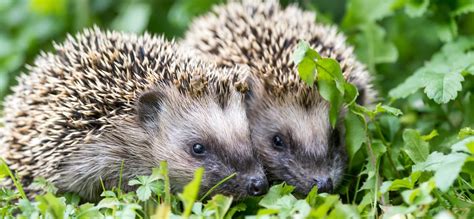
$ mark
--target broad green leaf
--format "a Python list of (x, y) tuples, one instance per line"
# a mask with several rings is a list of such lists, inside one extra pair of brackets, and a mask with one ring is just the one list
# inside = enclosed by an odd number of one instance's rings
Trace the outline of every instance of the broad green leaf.
[(335, 59), (327, 58), (321, 58), (321, 59), (317, 61), (317, 72), (324, 72), (328, 74), (324, 74), (320, 73), (321, 74), (318, 78), (318, 80), (329, 80), (331, 79), (335, 81), (336, 85), (336, 87), (343, 96), (344, 94), (345, 89), (344, 84), (346, 83), (339, 64)]
[(417, 164), (425, 161), (427, 158), (429, 154), (429, 144), (422, 139), (419, 132), (416, 130), (410, 129), (406, 129), (403, 133), (403, 139), (405, 143), (403, 149), (413, 162)]
[(419, 17), (423, 15), (427, 10), (430, 3), (430, 1), (428, 0), (424, 0), (418, 1), (420, 0), (408, 0), (406, 3), (405, 12), (411, 17)]
[(439, 103), (446, 103), (457, 97), (458, 93), (462, 88), (461, 82), (464, 80), (463, 74), (474, 74), (474, 52), (465, 51), (474, 48), (474, 44), (470, 39), (472, 38), (461, 38), (454, 42), (447, 44), (426, 63), (423, 67), (419, 69), (403, 83), (390, 91), (389, 95), (394, 98), (404, 98), (420, 89), (424, 87), (424, 91), (428, 97)]
[[(317, 82), (319, 92), (322, 97), (329, 102), (330, 106), (329, 115), (330, 123), (332, 127), (335, 127), (339, 115), (339, 111), (343, 103), (343, 96), (339, 92), (336, 86), (336, 84), (334, 80), (328, 80), (319, 78)], [(319, 75), (325, 74), (326, 73), (320, 72), (319, 71)]]
[(432, 152), (428, 157), (425, 162), (419, 163), (412, 167), (413, 171), (435, 171), (434, 180), (435, 178), (436, 185), (441, 191), (446, 192), (453, 183), (458, 176), (465, 161), (468, 155), (463, 153), (453, 153), (445, 155), (439, 152)]
[(298, 65), (298, 69), (299, 75), (302, 80), (308, 84), (308, 86), (313, 86), (315, 78), (316, 78), (317, 71), (316, 70), (316, 62), (306, 57), (304, 57)]
[(52, 194), (49, 193), (45, 195), (36, 196), (35, 199), (38, 203), (38, 207), (43, 215), (45, 215), (49, 213), (55, 218), (60, 219), (64, 218), (64, 213), (66, 209), (65, 199), (62, 197), (63, 198), (58, 198), (56, 197)]
[(103, 216), (100, 212), (98, 208), (94, 206), (95, 205), (90, 203), (86, 203), (79, 206), (79, 209), (76, 214), (79, 219), (96, 218), (103, 218)]
[(446, 103), (456, 98), (458, 93), (462, 88), (461, 83), (464, 79), (460, 72), (444, 73), (436, 73), (432, 72), (434, 73), (424, 75), (428, 78), (424, 78), (427, 80), (426, 86), (424, 90), (428, 97), (438, 103)]
[(420, 187), (412, 190), (408, 190), (401, 192), (404, 202), (410, 205), (424, 205), (432, 203), (434, 200), (432, 196), (430, 195), (431, 191), (435, 188), (435, 185), (433, 181), (428, 181), (421, 184)]
[(401, 84), (389, 91), (389, 96), (396, 99), (401, 98), (405, 98), (414, 93), (421, 88), (425, 87), (425, 83), (423, 79), (427, 73), (421, 70), (419, 70), (409, 77)]
[(342, 202), (337, 202), (334, 208), (328, 216), (327, 218), (330, 219), (335, 219), (346, 218), (357, 219), (362, 218), (357, 210), (356, 206), (345, 204), (340, 203)]
[(416, 211), (417, 210), (417, 206), (413, 205), (409, 207), (401, 206), (381, 206), (381, 208), (383, 211), (384, 212), (383, 219), (391, 219), (399, 217), (403, 215), (407, 217), (401, 217), (403, 218), (410, 218), (410, 217), (406, 215)]
[(300, 41), (297, 46), (295, 50), (292, 55), (292, 59), (295, 64), (298, 65), (299, 65), (304, 58), (305, 58), (306, 54), (306, 53), (310, 48), (310, 46), (308, 42), (304, 41)]
[(152, 189), (148, 186), (141, 186), (137, 189), (136, 193), (139, 200), (144, 201), (148, 200), (150, 197), (152, 193), (151, 190)]
[(472, 153), (474, 154), (469, 148), (468, 145), (469, 143), (474, 142), (474, 136), (470, 136), (454, 144), (451, 148), (452, 152), (459, 152)]
[(275, 205), (276, 201), (282, 197), (291, 193), (294, 189), (295, 188), (291, 186), (284, 183), (274, 186), (271, 187), (267, 194), (263, 197), (259, 203), (259, 205), (268, 208)]
[(357, 151), (360, 149), (366, 138), (366, 133), (364, 119), (359, 115), (354, 113), (350, 110), (349, 110), (346, 115), (344, 123), (345, 124), (346, 134), (345, 138), (346, 142), (346, 146), (350, 160), (352, 160)]

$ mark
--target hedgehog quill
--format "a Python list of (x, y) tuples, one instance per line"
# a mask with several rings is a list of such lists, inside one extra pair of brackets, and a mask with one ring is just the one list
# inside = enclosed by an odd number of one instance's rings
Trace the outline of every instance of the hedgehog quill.
[[(87, 200), (96, 200), (101, 192), (100, 178), (108, 189), (117, 185), (121, 163), (124, 162), (123, 178), (125, 182), (137, 175), (149, 175), (152, 167), (158, 166), (160, 161), (167, 160), (172, 190), (178, 191), (191, 180), (195, 169), (203, 165), (205, 170), (200, 192), (204, 192), (229, 175), (237, 172), (237, 176), (217, 188), (214, 192), (230, 195), (239, 198), (250, 195), (259, 195), (266, 192), (268, 184), (262, 167), (251, 144), (248, 121), (246, 117), (243, 100), (249, 85), (245, 82), (248, 74), (244, 68), (219, 68), (188, 56), (173, 42), (146, 34), (142, 36), (117, 32), (104, 32), (94, 27), (70, 38), (60, 45), (55, 45), (55, 53), (42, 53), (28, 69), (29, 73), (21, 76), (13, 94), (6, 98), (1, 154), (25, 185), (29, 185), (34, 177), (41, 176), (56, 185), (60, 192), (75, 192)], [(125, 185), (126, 191), (133, 189)]]
[(372, 88), (370, 76), (363, 65), (356, 60), (351, 47), (346, 45), (344, 36), (337, 32), (336, 28), (315, 23), (315, 13), (302, 11), (294, 5), (283, 9), (276, 1), (255, 1), (245, 0), (215, 7), (213, 11), (195, 20), (190, 27), (182, 43), (193, 50), (197, 55), (216, 62), (220, 66), (247, 65), (251, 70), (251, 90), (246, 96), (247, 112), (251, 129), (252, 140), (262, 159), (270, 181), (284, 181), (296, 187), (297, 192), (308, 193), (312, 187), (318, 186), (319, 191), (330, 192), (340, 183), (346, 164), (347, 157), (344, 146), (344, 128), (341, 122), (334, 130), (329, 123), (329, 104), (319, 95), (315, 86), (308, 86), (299, 77), (296, 66), (291, 59), (292, 54), (300, 40), (307, 41), (322, 56), (336, 59), (340, 64), (345, 78), (359, 89), (358, 104), (368, 104), (374, 97), (375, 93)]

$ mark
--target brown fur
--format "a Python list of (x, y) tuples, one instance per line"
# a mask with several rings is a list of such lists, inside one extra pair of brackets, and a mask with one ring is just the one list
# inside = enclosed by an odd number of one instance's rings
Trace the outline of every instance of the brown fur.
[[(248, 1), (232, 2), (225, 5), (215, 7), (213, 11), (195, 20), (186, 34), (183, 44), (194, 50), (197, 55), (216, 62), (220, 66), (229, 66), (244, 65), (250, 67), (252, 75), (252, 84), (247, 100), (248, 107), (247, 113), (251, 127), (253, 144), (259, 150), (270, 177), (277, 181), (286, 181), (295, 186), (299, 192), (307, 193), (313, 185), (320, 185), (321, 189), (327, 191), (333, 190), (326, 183), (329, 178), (335, 186), (340, 182), (347, 158), (344, 149), (343, 137), (344, 131), (340, 125), (334, 130), (329, 126), (328, 103), (320, 97), (315, 87), (309, 87), (299, 78), (296, 66), (291, 59), (292, 54), (300, 40), (307, 40), (323, 57), (330, 57), (339, 61), (345, 78), (359, 88), (361, 95), (358, 103), (367, 104), (374, 98), (370, 76), (363, 65), (356, 60), (351, 48), (345, 44), (345, 37), (337, 32), (336, 28), (315, 23), (315, 14), (303, 11), (294, 6), (282, 9), (276, 1)], [(281, 136), (288, 147), (282, 151), (275, 150), (271, 140), (277, 135)]]
[[(238, 198), (247, 195), (247, 185), (253, 177), (266, 181), (262, 166), (258, 161), (251, 145), (249, 129), (244, 107), (243, 94), (248, 88), (245, 82), (247, 72), (244, 68), (221, 69), (189, 56), (172, 42), (146, 34), (142, 36), (115, 32), (103, 32), (97, 29), (88, 29), (63, 43), (55, 46), (55, 53), (43, 53), (29, 69), (29, 74), (21, 76), (13, 94), (6, 98), (2, 144), (2, 155), (27, 187), (34, 177), (41, 176), (54, 183), (61, 192), (76, 192), (89, 201), (96, 199), (101, 191), (100, 178), (108, 188), (118, 185), (120, 163), (124, 162), (123, 182), (127, 184), (128, 180), (138, 175), (146, 175), (163, 160), (168, 160), (170, 177), (173, 190), (178, 191), (191, 180), (195, 169), (201, 166), (206, 167), (202, 188), (204, 192), (228, 175), (237, 172), (237, 177), (220, 187), (218, 191)], [(194, 156), (191, 147), (198, 142), (206, 146), (206, 156)]]

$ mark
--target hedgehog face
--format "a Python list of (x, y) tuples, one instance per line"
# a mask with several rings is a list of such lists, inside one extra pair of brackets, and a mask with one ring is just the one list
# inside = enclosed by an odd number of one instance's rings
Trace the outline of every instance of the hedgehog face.
[(215, 192), (233, 196), (238, 199), (250, 195), (260, 195), (266, 192), (268, 188), (268, 183), (262, 165), (257, 159), (256, 151), (252, 147), (248, 123), (243, 102), (243, 95), (233, 90), (227, 101), (221, 102), (211, 95), (203, 95), (199, 97), (192, 97), (181, 94), (176, 89), (164, 91), (153, 91), (143, 94), (139, 100), (138, 114), (141, 122), (147, 133), (154, 157), (158, 160), (167, 160), (169, 165), (169, 174), (173, 190), (178, 191), (192, 179), (195, 169), (199, 167), (205, 167), (204, 178), (201, 185), (201, 193), (207, 192), (210, 188), (229, 175), (236, 173), (235, 177), (218, 187)]
[(343, 130), (339, 128), (334, 129), (330, 126), (328, 114), (328, 104), (322, 100), (316, 101), (308, 106), (304, 106), (293, 97), (288, 96), (278, 100), (266, 94), (263, 90), (253, 93), (249, 100), (248, 115), (252, 131), (252, 139), (255, 146), (259, 151), (270, 181), (284, 181), (296, 187), (297, 192), (305, 194), (309, 192), (313, 186), (317, 186), (321, 192), (331, 192), (340, 181), (346, 164), (346, 156), (343, 139), (341, 138)]

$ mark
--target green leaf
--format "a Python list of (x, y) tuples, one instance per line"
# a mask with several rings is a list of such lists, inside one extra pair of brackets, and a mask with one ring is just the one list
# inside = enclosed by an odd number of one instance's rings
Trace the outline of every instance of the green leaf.
[(302, 60), (306, 57), (306, 53), (310, 48), (310, 46), (308, 42), (304, 41), (300, 41), (297, 46), (292, 55), (292, 59), (295, 64), (298, 65), (300, 64)]
[(336, 87), (341, 94), (344, 95), (345, 87), (344, 88), (345, 84), (346, 83), (339, 64), (335, 59), (329, 58), (322, 58), (318, 60), (317, 61), (317, 72), (324, 72), (328, 74), (324, 74), (320, 73), (321, 74), (318, 78), (318, 80), (331, 80), (331, 79), (335, 81)]
[(473, 153), (468, 146), (470, 143), (474, 142), (474, 136), (470, 136), (470, 137), (464, 139), (454, 144), (451, 148), (452, 151), (454, 152), (458, 152)]
[(433, 130), (429, 133), (431, 134), (421, 136), (421, 137), (423, 140), (424, 141), (429, 141), (440, 134), (438, 132), (435, 128), (435, 130)]
[(195, 172), (193, 180), (185, 186), (182, 193), (178, 194), (178, 196), (181, 200), (182, 201), (184, 206), (184, 210), (182, 215), (184, 218), (188, 218), (191, 213), (192, 207), (198, 196), (202, 178), (204, 171), (203, 167), (199, 167)]
[(228, 211), (232, 203), (232, 197), (227, 197), (220, 194), (219, 194), (215, 196), (206, 204), (206, 206), (204, 209), (205, 213), (207, 211), (212, 211), (214, 215), (214, 218), (219, 219), (223, 219), (226, 214)]
[(46, 15), (53, 14), (58, 15), (62, 15), (66, 13), (67, 11), (67, 1), (65, 0), (31, 0), (30, 2), (30, 6), (31, 10), (37, 13)]
[(462, 128), (458, 134), (458, 138), (463, 139), (461, 138), (465, 138), (465, 137), (474, 135), (474, 129), (473, 129), (469, 127), (466, 127)]
[[(417, 206), (413, 205), (409, 207), (401, 206), (381, 206), (381, 207), (384, 212), (383, 219), (388, 219), (395, 218), (402, 215), (406, 215), (413, 212), (417, 210)], [(407, 217), (409, 218), (408, 215)]]
[[(174, 3), (169, 10), (167, 18), (172, 24), (172, 26), (176, 26), (180, 28), (184, 28), (191, 22), (194, 17), (199, 15), (205, 12), (209, 11), (212, 6), (217, 3), (222, 3), (222, 0), (176, 0), (169, 3)], [(160, 18), (165, 19), (165, 16)], [(166, 7), (165, 5), (161, 7)]]
[(119, 15), (112, 23), (112, 28), (123, 31), (131, 32), (140, 33), (144, 31), (148, 24), (151, 13), (151, 8), (149, 4), (143, 3), (137, 3), (131, 4), (127, 4), (122, 7)]
[(406, 3), (405, 12), (411, 17), (419, 17), (423, 15), (427, 10), (430, 2), (429, 0), (408, 0)]
[(397, 179), (393, 181), (387, 181), (383, 183), (380, 189), (381, 193), (385, 193), (389, 191), (398, 191), (402, 189), (403, 188), (409, 189), (413, 189), (415, 185), (415, 184), (420, 177), (421, 176), (421, 172), (419, 171), (415, 171), (417, 172), (413, 172), (410, 176), (400, 179)]
[(371, 70), (375, 64), (384, 63), (391, 63), (396, 61), (398, 57), (398, 51), (395, 45), (385, 37), (386, 34), (384, 29), (376, 24), (372, 22), (371, 24), (367, 24), (361, 27), (362, 34), (356, 35), (355, 40), (357, 50), (356, 51), (357, 55), (363, 62), (368, 63)]
[(346, 13), (343, 20), (343, 27), (347, 28), (355, 26), (359, 24), (369, 23), (377, 21), (388, 16), (392, 14), (393, 12), (392, 6), (395, 1), (393, 0), (380, 1), (378, 0), (351, 0), (353, 1), (348, 1), (347, 6)]
[(351, 105), (354, 104), (357, 99), (358, 95), (359, 95), (357, 87), (350, 83), (344, 82), (344, 101), (347, 105)]
[(354, 219), (362, 218), (361, 217), (355, 206), (346, 204), (342, 204), (341, 202), (337, 202), (334, 208), (328, 216), (327, 218), (330, 219), (349, 218)]
[(328, 195), (326, 196), (321, 196), (322, 199), (321, 202), (316, 209), (312, 209), (310, 213), (310, 217), (313, 218), (324, 218), (329, 212), (333, 206), (337, 203), (338, 203), (339, 197), (340, 196), (334, 195)]
[(346, 115), (344, 123), (345, 124), (346, 134), (345, 138), (346, 142), (346, 147), (348, 152), (349, 158), (349, 160), (352, 160), (357, 151), (361, 148), (363, 142), (364, 143), (365, 142), (366, 134), (364, 118), (357, 114), (349, 110)]
[(40, 189), (48, 193), (55, 195), (58, 189), (53, 184), (49, 182), (43, 177), (37, 177), (37, 179), (36, 177), (31, 185), (31, 187), (36, 189)]
[(63, 198), (58, 198), (56, 197), (52, 194), (49, 193), (43, 196), (36, 196), (35, 199), (38, 203), (38, 207), (43, 215), (50, 214), (55, 218), (60, 219), (64, 218), (64, 213), (66, 209), (65, 199)]
[(225, 216), (225, 219), (232, 219), (235, 213), (245, 211), (247, 207), (245, 203), (241, 202), (235, 205), (231, 208), (230, 209)]
[(299, 75), (302, 80), (308, 84), (308, 86), (312, 86), (316, 77), (317, 72), (316, 69), (316, 62), (306, 57), (304, 57), (298, 65), (298, 69)]
[(429, 98), (440, 104), (449, 102), (450, 100), (455, 99), (462, 88), (461, 82), (464, 80), (463, 74), (474, 74), (474, 52), (467, 52), (465, 51), (474, 48), (474, 43), (468, 38), (460, 38), (457, 41), (447, 44), (426, 63), (423, 67), (419, 69), (403, 83), (390, 91), (389, 95), (394, 98), (404, 98), (420, 89), (424, 87), (424, 91)]
[(136, 193), (139, 200), (144, 201), (148, 200), (150, 197), (152, 193), (150, 187), (148, 186), (141, 186), (137, 189)]
[(412, 167), (413, 171), (435, 171), (434, 180), (435, 178), (436, 185), (440, 190), (444, 192), (448, 190), (458, 176), (465, 161), (468, 155), (461, 153), (453, 153), (446, 155), (439, 152), (432, 152), (428, 157), (425, 162), (419, 163)]
[(399, 116), (403, 115), (402, 111), (399, 109), (385, 105), (383, 105), (380, 103), (376, 105), (375, 114), (384, 113), (388, 113), (395, 116)]
[(24, 191), (23, 187), (17, 178), (13, 174), (10, 170), (4, 159), (1, 156), (0, 158), (0, 180), (1, 180), (7, 176), (10, 176), (10, 178), (13, 182), (18, 191), (23, 199), (27, 199), (26, 195)]
[(411, 205), (426, 205), (432, 203), (434, 200), (432, 196), (430, 195), (431, 191), (435, 188), (434, 182), (433, 181), (429, 181), (421, 184), (419, 188), (411, 190), (406, 190), (401, 193), (404, 201), (408, 204)]
[(421, 80), (426, 77), (425, 76), (426, 72), (419, 70), (409, 77), (401, 84), (389, 91), (389, 96), (396, 99), (401, 98), (405, 98), (414, 93), (421, 88), (422, 88), (426, 85), (425, 84), (424, 80)]
[(259, 205), (268, 208), (275, 205), (276, 201), (282, 197), (291, 193), (294, 189), (295, 188), (291, 186), (284, 183), (277, 185), (271, 187), (266, 195), (260, 200)]
[[(329, 102), (330, 106), (329, 115), (330, 123), (332, 127), (336, 127), (335, 126), (337, 122), (337, 118), (339, 117), (339, 110), (343, 103), (343, 97), (339, 92), (336, 86), (336, 84), (334, 80), (332, 80), (318, 79), (317, 83), (320, 94), (323, 98)], [(320, 75), (324, 73), (320, 72), (319, 75)]]
[(462, 88), (461, 83), (464, 79), (460, 72), (444, 73), (433, 73), (431, 74), (427, 74), (426, 77), (427, 82), (424, 91), (428, 97), (438, 103), (446, 103), (453, 99), (457, 98), (457, 94)]
[(405, 143), (403, 149), (404, 152), (409, 156), (412, 161), (416, 164), (423, 162), (427, 159), (429, 152), (429, 144), (422, 139), (419, 132), (416, 130), (410, 129), (406, 129), (403, 133), (403, 139)]
[(166, 161), (162, 161), (160, 162), (159, 171), (160, 175), (163, 176), (164, 180), (164, 184), (165, 202), (166, 205), (170, 205), (171, 201), (171, 194), (170, 181), (168, 173), (168, 166)]
[(457, 3), (461, 3), (459, 7), (454, 11), (451, 14), (454, 16), (458, 16), (463, 15), (469, 13), (473, 13), (474, 11), (474, 1), (461, 1)]

